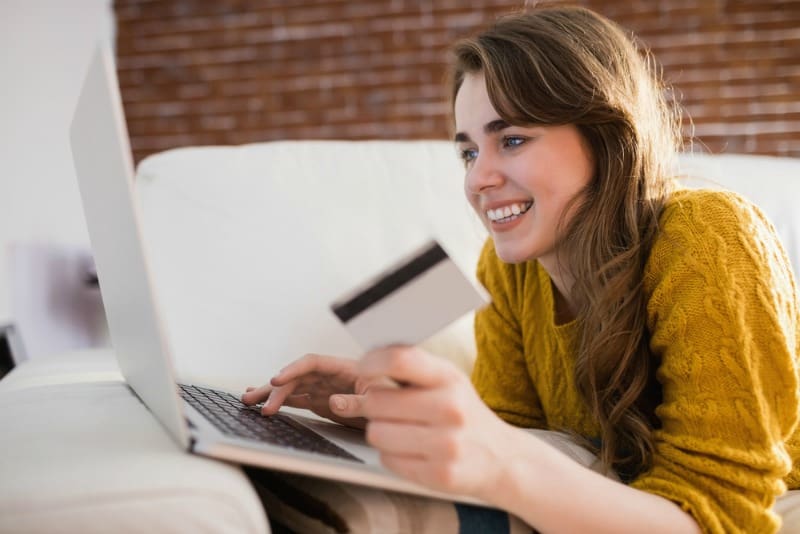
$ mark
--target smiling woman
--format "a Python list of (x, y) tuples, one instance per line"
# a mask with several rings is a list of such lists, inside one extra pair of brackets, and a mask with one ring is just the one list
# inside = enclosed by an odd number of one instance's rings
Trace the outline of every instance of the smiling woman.
[[(468, 198), (478, 214), (510, 202), (532, 201), (535, 207), (512, 225), (487, 221), (495, 254), (506, 264), (534, 260), (549, 274), (557, 316), (562, 323), (580, 317), (585, 333), (578, 347), (575, 368), (576, 383), (603, 429), (603, 458), (612, 465), (645, 462), (651, 446), (646, 429), (654, 406), (635, 406), (652, 400), (642, 395), (650, 373), (644, 312), (643, 267), (653, 240), (658, 216), (670, 193), (670, 169), (679, 145), (679, 115), (664, 102), (660, 85), (627, 37), (614, 25), (586, 10), (541, 10), (536, 17), (508, 18), (484, 35), (457, 45), (453, 85), (456, 143), (467, 151), (465, 186)], [(630, 458), (613, 457), (625, 450)]]
[[(478, 351), (471, 382), (449, 364), (417, 347), (391, 346), (369, 351), (359, 362), (310, 354), (286, 367), (266, 385), (242, 396), (248, 405), (267, 400), (269, 414), (282, 405), (307, 407), (345, 424), (366, 425), (366, 435), (388, 469), (432, 489), (475, 497), (545, 532), (775, 532), (781, 523), (772, 506), (786, 488), (800, 488), (797, 344), (800, 333), (800, 305), (791, 266), (772, 225), (759, 209), (732, 192), (678, 190), (671, 174), (680, 141), (678, 111), (663, 100), (664, 93), (647, 60), (619, 27), (596, 13), (582, 8), (546, 7), (504, 17), (483, 32), (456, 45), (451, 90), (457, 146), (465, 165), (464, 194), (490, 233), (478, 265), (478, 276), (493, 300), (476, 315), (475, 330)], [(607, 477), (559, 452), (530, 428), (565, 432), (600, 455)]]

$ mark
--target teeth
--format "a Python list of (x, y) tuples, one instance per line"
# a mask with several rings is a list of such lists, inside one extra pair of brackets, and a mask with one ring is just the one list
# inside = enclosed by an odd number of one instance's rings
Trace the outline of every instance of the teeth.
[(492, 222), (505, 222), (505, 220), (510, 218), (515, 217), (528, 211), (533, 204), (533, 202), (527, 202), (523, 203), (515, 203), (501, 208), (493, 209), (495, 210), (490, 209), (486, 211), (486, 215)]

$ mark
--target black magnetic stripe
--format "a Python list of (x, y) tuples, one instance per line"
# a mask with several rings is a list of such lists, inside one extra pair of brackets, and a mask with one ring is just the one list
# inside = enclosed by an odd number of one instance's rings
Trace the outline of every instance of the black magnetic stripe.
[(332, 309), (336, 316), (343, 322), (347, 322), (370, 307), (375, 303), (386, 297), (435, 265), (447, 258), (447, 254), (438, 243), (434, 243), (431, 247), (390, 273), (388, 273), (366, 289), (344, 303), (332, 305)]

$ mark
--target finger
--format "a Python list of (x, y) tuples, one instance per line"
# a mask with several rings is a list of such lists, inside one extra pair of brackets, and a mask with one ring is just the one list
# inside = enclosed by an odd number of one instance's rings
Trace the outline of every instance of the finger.
[(458, 426), (463, 425), (467, 418), (466, 407), (458, 402), (458, 398), (452, 394), (452, 388), (388, 388), (383, 387), (369, 389), (362, 400), (361, 415), (367, 419), (414, 423), (419, 425), (436, 426)]
[(245, 393), (241, 395), (240, 400), (246, 405), (255, 405), (267, 399), (273, 387), (269, 384), (258, 387), (248, 387)]
[[(460, 457), (451, 454), (439, 455), (433, 455), (417, 451), (413, 449), (396, 452), (386, 449), (381, 449), (380, 459), (383, 466), (404, 478), (438, 489), (450, 492), (463, 492), (464, 476), (469, 474), (469, 459), (465, 459), (463, 453)], [(405, 437), (412, 440), (427, 451), (435, 444), (441, 445), (441, 440), (433, 440), (431, 444), (427, 444), (425, 438), (433, 435), (429, 431), (416, 435), (411, 428), (399, 429), (398, 434), (389, 438), (395, 448), (399, 448), (397, 442)], [(371, 422), (366, 429), (369, 434)], [(453, 440), (454, 445), (458, 444)]]
[(380, 459), (381, 463), (385, 468), (406, 479), (444, 492), (460, 492), (457, 483), (455, 470), (449, 465), (442, 465), (424, 458), (412, 456), (391, 454), (381, 454)]
[(329, 409), (336, 415), (343, 418), (357, 418), (364, 417), (365, 404), (364, 399), (364, 395), (336, 394), (329, 397)]
[(359, 361), (357, 369), (359, 373), (368, 376), (386, 376), (402, 384), (421, 387), (432, 387), (449, 383), (459, 377), (459, 371), (449, 362), (431, 355), (415, 347), (398, 345), (386, 347), (369, 352)]
[(430, 470), (430, 465), (426, 459), (420, 457), (400, 455), (387, 453), (388, 454), (381, 454), (380, 458), (381, 464), (389, 470), (407, 479), (418, 482), (424, 480), (426, 472)]
[(312, 373), (333, 374), (345, 372), (350, 368), (354, 367), (354, 362), (338, 357), (310, 353), (284, 367), (270, 382), (273, 386), (281, 386), (304, 375)]
[(381, 389), (397, 389), (399, 386), (397, 382), (385, 376), (365, 376), (361, 375), (355, 380), (354, 387), (354, 392), (362, 394), (370, 390)]
[(291, 395), (294, 391), (298, 383), (294, 382), (283, 386), (273, 388), (261, 409), (261, 413), (264, 415), (274, 415), (284, 403), (285, 399)]
[(398, 455), (422, 459), (429, 459), (435, 454), (440, 457), (440, 452), (437, 447), (442, 440), (442, 432), (435, 431), (429, 427), (412, 424), (370, 420), (367, 425), (365, 438), (368, 443), (384, 454)]

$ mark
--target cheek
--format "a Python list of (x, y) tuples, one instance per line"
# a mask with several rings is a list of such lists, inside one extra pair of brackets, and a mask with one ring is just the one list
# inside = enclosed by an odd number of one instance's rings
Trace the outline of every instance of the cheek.
[(565, 153), (565, 157), (557, 158), (551, 158), (547, 161), (542, 161), (542, 168), (549, 169), (545, 176), (531, 175), (530, 187), (534, 188), (542, 199), (547, 199), (551, 203), (562, 207), (583, 190), (589, 183), (591, 179), (591, 170), (585, 163), (580, 154), (576, 154), (574, 159), (570, 159)]
[(479, 208), (479, 202), (478, 197), (470, 192), (467, 185), (465, 180), (464, 187), (464, 194), (467, 201), (470, 205), (474, 211), (480, 215)]

